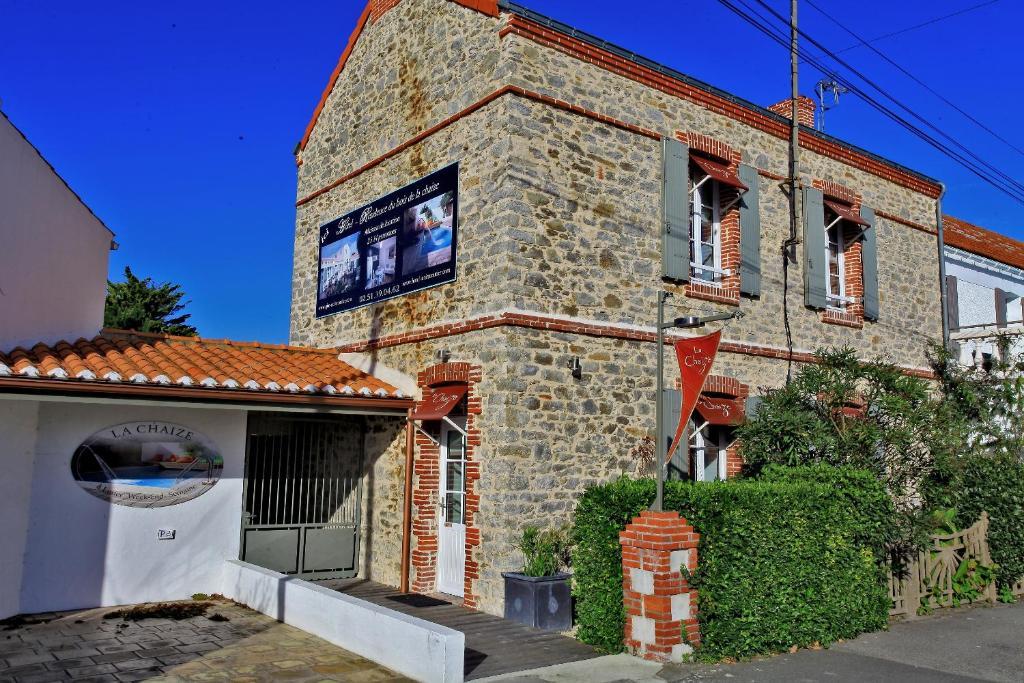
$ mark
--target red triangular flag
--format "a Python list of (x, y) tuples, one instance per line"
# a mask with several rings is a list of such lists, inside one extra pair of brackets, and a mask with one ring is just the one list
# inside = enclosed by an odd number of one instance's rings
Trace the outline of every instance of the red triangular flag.
[(720, 343), (721, 330), (708, 335), (678, 340), (674, 344), (681, 377), (681, 404), (680, 417), (671, 446), (668, 451), (666, 462), (670, 461), (675, 449), (679, 444), (686, 425), (697, 403), (710, 371)]

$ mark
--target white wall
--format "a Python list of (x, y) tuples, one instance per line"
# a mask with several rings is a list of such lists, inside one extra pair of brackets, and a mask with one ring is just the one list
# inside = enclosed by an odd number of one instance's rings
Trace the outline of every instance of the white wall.
[(463, 682), (465, 637), (462, 632), (395, 611), (312, 583), (239, 561), (225, 562), (222, 594), (283, 622), (308, 632), (418, 681), (434, 683), (459, 683)]
[(0, 400), (0, 520), (0, 619), (20, 613), (20, 588), (29, 518), (29, 508), (36, 435), (36, 427), (39, 405), (36, 401), (20, 400)]
[(0, 243), (3, 247), (0, 251), (0, 349), (7, 350), (19, 346), (95, 335), (102, 326), (109, 248), (112, 235), (63, 182), (54, 171), (4, 115), (0, 114)]
[[(163, 408), (156, 406), (123, 406), (46, 402), (40, 404), (29, 522), (19, 611), (25, 613), (187, 598), (197, 592), (214, 593), (221, 588), (223, 561), (238, 558), (247, 416), (243, 410)], [(152, 509), (134, 508), (106, 503), (82, 489), (73, 478), (70, 466), (71, 458), (78, 445), (97, 430), (117, 423), (152, 419), (178, 423), (200, 432), (213, 441), (225, 458), (221, 479), (204, 495), (177, 505)], [(157, 541), (157, 529), (176, 529), (175, 540)], [(4, 499), (0, 504), (5, 511), (9, 503)]]

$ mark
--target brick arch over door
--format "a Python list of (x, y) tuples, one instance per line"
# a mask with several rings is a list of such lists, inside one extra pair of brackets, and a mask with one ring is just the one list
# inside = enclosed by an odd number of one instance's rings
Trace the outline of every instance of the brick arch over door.
[[(481, 366), (460, 362), (436, 364), (418, 373), (418, 384), (422, 391), (422, 398), (425, 402), (436, 387), (458, 383), (467, 385), (466, 406), (466, 497), (465, 508), (466, 518), (464, 605), (473, 608), (477, 607), (476, 580), (479, 576), (479, 559), (476, 553), (480, 545), (480, 530), (475, 519), (480, 507), (477, 485), (480, 475), (479, 447), (480, 437), (478, 422), (481, 411), (481, 400), (478, 387), (481, 377)], [(435, 591), (438, 541), (437, 497), (440, 480), (440, 448), (422, 433), (416, 433), (416, 455), (414, 464), (413, 511), (412, 533), (414, 542), (411, 557), (413, 573), (412, 591), (420, 593), (429, 593)]]

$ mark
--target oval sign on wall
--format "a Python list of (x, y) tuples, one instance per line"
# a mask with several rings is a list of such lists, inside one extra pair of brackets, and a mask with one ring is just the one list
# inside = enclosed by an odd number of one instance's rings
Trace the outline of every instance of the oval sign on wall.
[(117, 424), (98, 431), (90, 436), (76, 449), (71, 462), (72, 474), (80, 486), (91, 494), (107, 502), (132, 507), (164, 507), (192, 500), (209, 490), (219, 479), (223, 468), (223, 458), (216, 446), (202, 434), (182, 425), (159, 421), (142, 421)]

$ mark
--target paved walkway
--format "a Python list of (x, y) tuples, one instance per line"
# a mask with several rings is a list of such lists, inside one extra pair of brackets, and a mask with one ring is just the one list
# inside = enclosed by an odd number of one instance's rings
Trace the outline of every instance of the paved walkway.
[(133, 622), (103, 618), (112, 608), (30, 617), (45, 622), (0, 629), (0, 682), (24, 683), (73, 680), (86, 681), (228, 681), (245, 682), (278, 681), (349, 681), (353, 683), (407, 680), (386, 669), (309, 634), (233, 603), (218, 603), (203, 616), (182, 620), (148, 619)]
[(803, 682), (860, 683), (867, 681), (895, 681), (910, 683), (962, 683), (982, 681), (1024, 682), (1024, 604), (987, 606), (945, 611), (929, 618), (896, 624), (889, 631), (866, 634), (852, 641), (837, 644), (827, 650), (808, 650), (739, 664), (662, 666), (624, 655), (613, 656), (487, 679), (507, 683), (622, 683), (626, 681), (649, 683), (712, 681), (775, 683)]
[(570, 637), (529, 627), (454, 604), (443, 598), (414, 594), (402, 594), (397, 589), (362, 579), (351, 579), (319, 582), (323, 585), (370, 602), (463, 632), (465, 636), (465, 650), (464, 671), (466, 681), (541, 667), (592, 659), (598, 656), (597, 652), (588, 646)]

